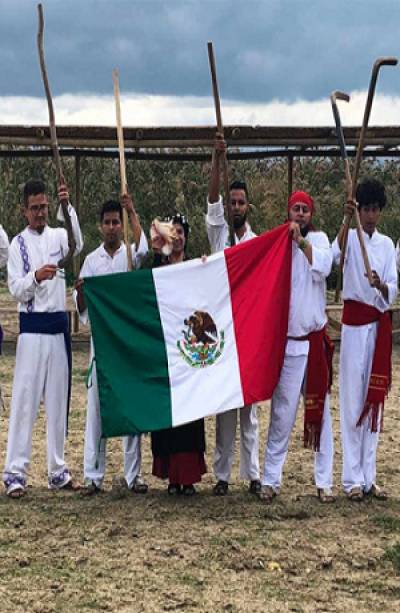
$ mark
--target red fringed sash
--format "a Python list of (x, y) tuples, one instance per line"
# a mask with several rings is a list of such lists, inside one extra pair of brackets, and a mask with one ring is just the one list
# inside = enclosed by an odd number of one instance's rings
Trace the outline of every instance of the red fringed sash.
[(382, 313), (372, 306), (359, 302), (351, 300), (345, 300), (342, 318), (342, 323), (352, 326), (356, 326), (365, 325), (377, 321), (378, 325), (377, 335), (366, 401), (356, 426), (360, 426), (366, 417), (370, 417), (371, 432), (378, 432), (379, 416), (380, 418), (380, 430), (383, 431), (383, 414), (385, 398), (388, 394), (391, 384), (392, 327), (391, 315), (389, 311)]
[(310, 333), (308, 338), (310, 343), (308, 358), (305, 392), (304, 440), (304, 447), (310, 447), (316, 451), (320, 450), (320, 440), (324, 407), (326, 395), (330, 390), (332, 383), (332, 364), (334, 349), (334, 345), (326, 332), (326, 326), (321, 330)]

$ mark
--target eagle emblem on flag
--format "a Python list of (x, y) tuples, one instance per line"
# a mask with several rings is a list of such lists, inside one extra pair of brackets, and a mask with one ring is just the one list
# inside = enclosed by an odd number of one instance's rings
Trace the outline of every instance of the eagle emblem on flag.
[(182, 330), (183, 336), (182, 340), (177, 341), (177, 346), (180, 353), (184, 360), (191, 366), (197, 368), (203, 368), (214, 364), (221, 355), (225, 344), (224, 330), (218, 331), (215, 322), (208, 312), (195, 310), (184, 322), (186, 329)]

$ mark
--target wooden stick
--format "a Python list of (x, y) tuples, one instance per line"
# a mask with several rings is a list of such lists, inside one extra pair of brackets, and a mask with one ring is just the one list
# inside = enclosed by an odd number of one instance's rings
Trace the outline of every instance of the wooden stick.
[[(350, 101), (350, 96), (344, 92), (336, 91), (331, 94), (331, 103), (335, 121), (337, 135), (340, 147), (341, 154), (344, 164), (345, 175), (346, 183), (347, 199), (352, 199), (353, 186), (351, 173), (343, 131), (341, 120), (337, 105), (337, 100)], [(373, 285), (372, 271), (369, 262), (368, 256), (365, 245), (364, 236), (357, 208), (355, 214), (356, 228), (366, 272), (370, 285)], [(351, 216), (346, 216), (347, 232), (345, 226), (345, 232), (338, 273), (335, 297), (335, 302), (339, 301), (344, 262), (343, 252), (346, 251), (348, 236), (348, 231), (351, 220)]]
[[(37, 43), (41, 73), (48, 106), (50, 135), (54, 161), (55, 165), (58, 185), (65, 182), (63, 174), (58, 144), (54, 110), (45, 61), (43, 38), (44, 28), (44, 17), (42, 4), (38, 4), (38, 26)], [(73, 232), (71, 219), (69, 213), (67, 200), (60, 201), (68, 237), (68, 252), (66, 256), (59, 260), (58, 265), (59, 268), (64, 268), (73, 257), (76, 247), (76, 243)]]
[[(368, 92), (364, 115), (358, 143), (352, 179), (352, 184), (351, 199), (355, 201), (359, 173), (361, 164), (367, 129), (379, 72), (380, 68), (385, 65), (393, 66), (397, 65), (398, 61), (395, 57), (381, 57), (376, 60), (373, 66)], [(340, 267), (343, 268), (347, 245), (347, 239), (351, 221), (351, 217), (346, 217), (342, 247), (341, 252)], [(356, 224), (358, 236), (362, 236), (362, 229), (360, 223), (356, 216)], [(372, 286), (372, 272), (368, 279)]]
[[(207, 42), (209, 62), (210, 67), (214, 102), (216, 115), (217, 129), (219, 133), (224, 134), (221, 111), (218, 85), (215, 59), (212, 42)], [(230, 245), (235, 246), (235, 235), (234, 231), (232, 211), (230, 203), (230, 191), (229, 187), (228, 164), (226, 152), (223, 158), (223, 173), (224, 197), (228, 220), (229, 234)]]
[[(121, 195), (125, 195), (128, 193), (128, 189), (126, 175), (125, 150), (121, 116), (119, 82), (119, 73), (117, 69), (114, 69), (112, 73), (114, 86), (114, 93), (116, 109), (116, 118), (119, 154), (120, 166)], [(126, 246), (128, 265), (128, 271), (133, 270), (133, 263), (131, 247), (129, 243), (128, 224), (129, 222), (127, 212), (124, 208), (123, 211), (123, 225), (124, 241)]]

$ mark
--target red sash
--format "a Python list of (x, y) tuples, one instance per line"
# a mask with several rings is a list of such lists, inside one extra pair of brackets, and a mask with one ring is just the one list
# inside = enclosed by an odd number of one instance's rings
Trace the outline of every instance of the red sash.
[(320, 451), (320, 440), (324, 407), (326, 395), (330, 390), (332, 383), (332, 362), (334, 350), (334, 345), (326, 332), (326, 326), (321, 330), (310, 333), (308, 337), (310, 344), (308, 358), (305, 391), (304, 441), (304, 447), (310, 447), (316, 451)]
[(371, 306), (363, 303), (351, 300), (345, 300), (342, 318), (342, 323), (351, 326), (356, 326), (365, 325), (374, 322), (378, 322), (377, 338), (372, 362), (372, 366), (367, 395), (365, 403), (356, 426), (360, 426), (366, 417), (370, 417), (371, 432), (378, 432), (379, 416), (380, 418), (380, 430), (383, 431), (383, 418), (384, 402), (385, 398), (388, 394), (391, 384), (392, 327), (391, 313), (387, 311), (383, 313)]

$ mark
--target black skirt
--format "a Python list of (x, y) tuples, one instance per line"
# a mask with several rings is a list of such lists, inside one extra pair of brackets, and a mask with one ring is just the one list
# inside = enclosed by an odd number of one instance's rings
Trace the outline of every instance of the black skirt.
[(165, 429), (151, 433), (151, 445), (153, 456), (164, 456), (176, 453), (197, 451), (200, 452), (205, 452), (205, 439), (204, 418), (196, 421), (173, 428)]

